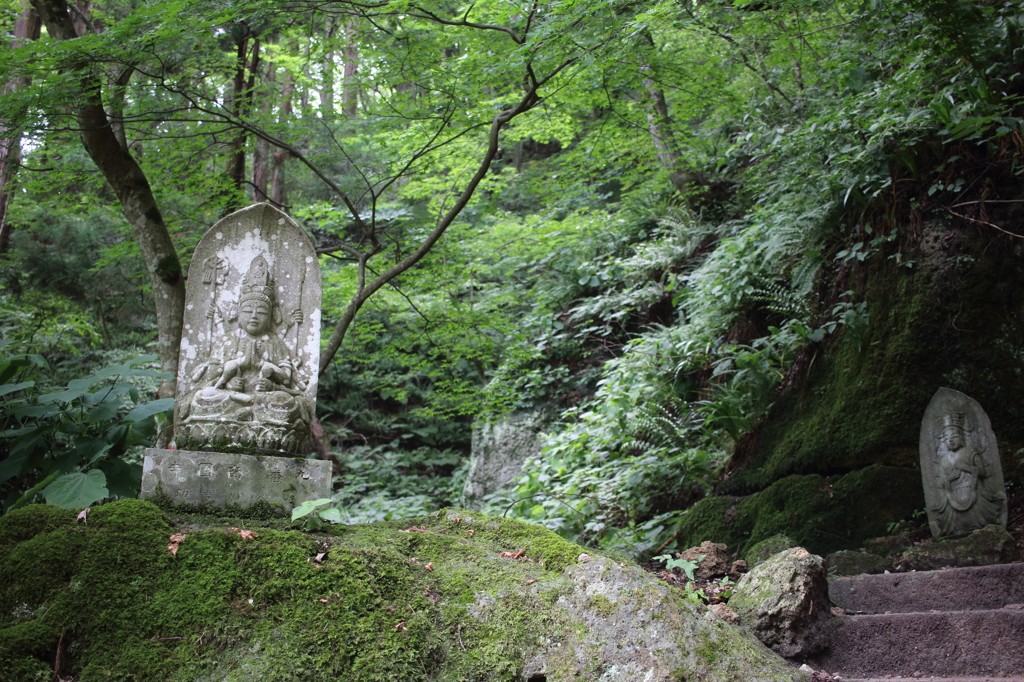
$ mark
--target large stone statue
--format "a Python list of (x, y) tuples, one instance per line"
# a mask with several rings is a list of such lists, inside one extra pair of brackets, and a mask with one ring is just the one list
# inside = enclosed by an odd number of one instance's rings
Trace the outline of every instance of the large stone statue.
[(313, 247), (301, 229), (285, 215), (265, 203), (236, 212), (216, 224), (197, 246), (191, 272), (202, 271), (201, 278), (192, 273), (187, 286), (185, 323), (181, 348), (176, 407), (175, 436), (178, 449), (233, 453), (289, 455), (303, 453), (309, 445), (316, 390), (319, 343), (319, 307), (315, 302), (320, 290), (320, 272)]
[(1006, 525), (1007, 516), (1006, 495), (997, 445), (988, 417), (977, 402), (966, 395), (952, 389), (940, 388), (930, 402), (922, 422), (919, 445), (922, 476), (930, 528), (934, 537), (959, 535), (990, 524)]
[(311, 425), (315, 410), (319, 347), (321, 280), (315, 250), (302, 229), (286, 215), (267, 204), (258, 204), (229, 215), (212, 227), (196, 247), (188, 279), (175, 408), (175, 449), (147, 449), (144, 462), (141, 497), (167, 500), (180, 505), (245, 509), (262, 502), (281, 506), (285, 513), (304, 501), (327, 498), (331, 495), (332, 462), (302, 457), (310, 450)]

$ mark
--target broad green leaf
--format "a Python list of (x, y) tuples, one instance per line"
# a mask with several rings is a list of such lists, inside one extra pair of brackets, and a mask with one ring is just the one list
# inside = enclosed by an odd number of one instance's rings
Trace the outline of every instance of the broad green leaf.
[(124, 418), (124, 422), (136, 422), (157, 414), (171, 411), (174, 406), (174, 398), (166, 398), (149, 402), (138, 406), (131, 410)]
[(22, 383), (0, 385), (0, 396), (2, 396), (21, 390), (35, 386), (35, 382), (33, 381), (20, 382)]
[(21, 474), (25, 468), (32, 454), (32, 448), (27, 448), (18, 453), (13, 453), (0, 463), (0, 485), (11, 478)]
[(61, 412), (62, 408), (56, 405), (51, 404), (49, 405), (34, 405), (20, 406), (11, 410), (11, 414), (20, 418), (26, 417), (34, 419), (44, 419), (48, 417)]
[(318, 512), (320, 517), (334, 523), (342, 523), (342, 515), (339, 509), (333, 507)]
[(322, 499), (307, 501), (300, 504), (292, 510), (292, 520), (295, 520), (311, 513), (315, 508), (332, 502), (332, 500), (328, 498), (322, 498)]
[(79, 438), (75, 444), (74, 451), (82, 464), (91, 464), (104, 455), (112, 447), (111, 443), (99, 438)]
[(133, 498), (138, 496), (141, 487), (142, 465), (135, 463), (128, 463), (118, 459), (104, 459), (96, 466), (106, 474), (108, 488), (111, 495), (116, 495), (120, 498)]
[(87, 419), (91, 422), (104, 422), (113, 419), (122, 405), (117, 399), (109, 398), (92, 406), (88, 413)]
[(58, 402), (69, 403), (83, 396), (87, 393), (91, 383), (88, 379), (78, 379), (70, 382), (65, 390), (42, 395), (38, 399), (38, 403), (49, 403)]
[(97, 501), (109, 496), (104, 472), (98, 469), (94, 469), (85, 473), (77, 472), (60, 476), (42, 492), (47, 503), (68, 509), (80, 508), (91, 505)]

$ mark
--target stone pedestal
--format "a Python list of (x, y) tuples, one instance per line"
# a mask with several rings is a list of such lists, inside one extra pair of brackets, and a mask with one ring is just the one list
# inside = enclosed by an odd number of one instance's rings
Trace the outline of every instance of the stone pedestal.
[(176, 504), (203, 505), (222, 507), (233, 505), (246, 508), (261, 500), (282, 506), (287, 511), (305, 501), (331, 497), (331, 461), (180, 450), (147, 449), (145, 453), (141, 498), (149, 498), (161, 491)]

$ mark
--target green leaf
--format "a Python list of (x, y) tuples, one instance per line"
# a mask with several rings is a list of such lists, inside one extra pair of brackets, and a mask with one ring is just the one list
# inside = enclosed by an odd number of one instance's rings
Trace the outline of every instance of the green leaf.
[(292, 519), (293, 521), (309, 514), (317, 507), (333, 502), (328, 498), (322, 498), (322, 499), (307, 501), (300, 504), (292, 510)]
[(98, 469), (94, 469), (85, 473), (77, 472), (60, 476), (43, 491), (47, 503), (68, 509), (74, 509), (89, 506), (99, 500), (109, 496), (104, 472)]
[(116, 417), (118, 411), (122, 404), (117, 399), (107, 399), (95, 404), (88, 412), (87, 420), (91, 422), (103, 422), (108, 421)]
[(105, 473), (110, 494), (123, 498), (133, 498), (138, 496), (141, 487), (142, 465), (135, 463), (128, 463), (118, 459), (105, 459), (96, 466)]
[(174, 402), (174, 398), (166, 398), (149, 402), (138, 406), (131, 410), (124, 418), (124, 422), (135, 422), (140, 421), (154, 415), (173, 410)]
[(6, 459), (0, 462), (0, 485), (11, 478), (21, 474), (26, 467), (26, 465), (33, 452), (31, 448), (27, 448), (18, 453), (9, 455)]
[(338, 509), (333, 507), (318, 512), (320, 517), (334, 523), (342, 523), (342, 518), (341, 511)]
[(0, 396), (2, 396), (21, 390), (35, 386), (35, 382), (33, 381), (20, 382), (22, 383), (0, 385)]
[(38, 403), (47, 403), (60, 402), (69, 403), (81, 397), (87, 393), (91, 383), (87, 378), (70, 381), (65, 391), (54, 392), (42, 395), (38, 399)]

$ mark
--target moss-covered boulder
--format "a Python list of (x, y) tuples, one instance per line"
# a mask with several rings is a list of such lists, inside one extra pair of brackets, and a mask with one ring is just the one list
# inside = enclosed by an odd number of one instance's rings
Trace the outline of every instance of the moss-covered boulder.
[(944, 538), (935, 542), (918, 544), (907, 549), (895, 562), (904, 570), (933, 570), (951, 567), (981, 566), (1010, 563), (1019, 559), (1016, 543), (1006, 529), (996, 524), (992, 524), (976, 530), (965, 536), (956, 538)]
[(757, 543), (782, 533), (797, 544), (819, 555), (863, 545), (864, 539), (885, 535), (888, 524), (901, 520), (925, 505), (919, 471), (878, 465), (873, 465), (846, 475), (832, 478), (819, 475), (791, 476), (777, 481), (761, 492), (741, 497), (721, 496), (705, 498), (685, 513), (680, 521), (678, 540), (680, 547), (688, 547), (708, 540), (725, 544), (749, 561), (751, 550)]
[(738, 615), (743, 626), (747, 627), (763, 642), (782, 655), (788, 657), (806, 656), (815, 653), (824, 645), (823, 628), (831, 616), (827, 574), (821, 558), (800, 547), (794, 547), (775, 555), (750, 571), (736, 585), (728, 606)]
[(733, 474), (719, 487), (719, 493), (740, 495), (762, 490), (775, 481), (794, 474), (840, 474), (875, 464), (900, 467), (916, 467), (920, 421), (931, 397), (942, 385), (959, 390), (978, 400), (989, 415), (1003, 458), (1003, 469), (1008, 479), (1024, 475), (1021, 461), (1014, 454), (1024, 447), (1024, 423), (1017, 408), (1024, 400), (1024, 242), (941, 221), (930, 221), (903, 236), (899, 261), (912, 261), (912, 267), (902, 267), (881, 252), (865, 263), (852, 266), (845, 276), (856, 301), (865, 301), (868, 320), (864, 329), (846, 329), (837, 339), (813, 350), (814, 359), (804, 377), (781, 396), (759, 429), (739, 444)]
[(787, 536), (780, 534), (769, 537), (754, 544), (746, 553), (746, 561), (750, 568), (753, 568), (779, 553), (798, 545)]
[(723, 621), (631, 563), (599, 555), (580, 563), (582, 549), (539, 527), (450, 509), (413, 522), (332, 527), (317, 535), (287, 529), (285, 521), (242, 522), (204, 517), (170, 517), (151, 503), (127, 500), (95, 508), (83, 523), (74, 513), (39, 504), (0, 517), (0, 666), (3, 680), (51, 680), (55, 672), (82, 682), (98, 680), (454, 680), (791, 680), (799, 676), (755, 639)]

